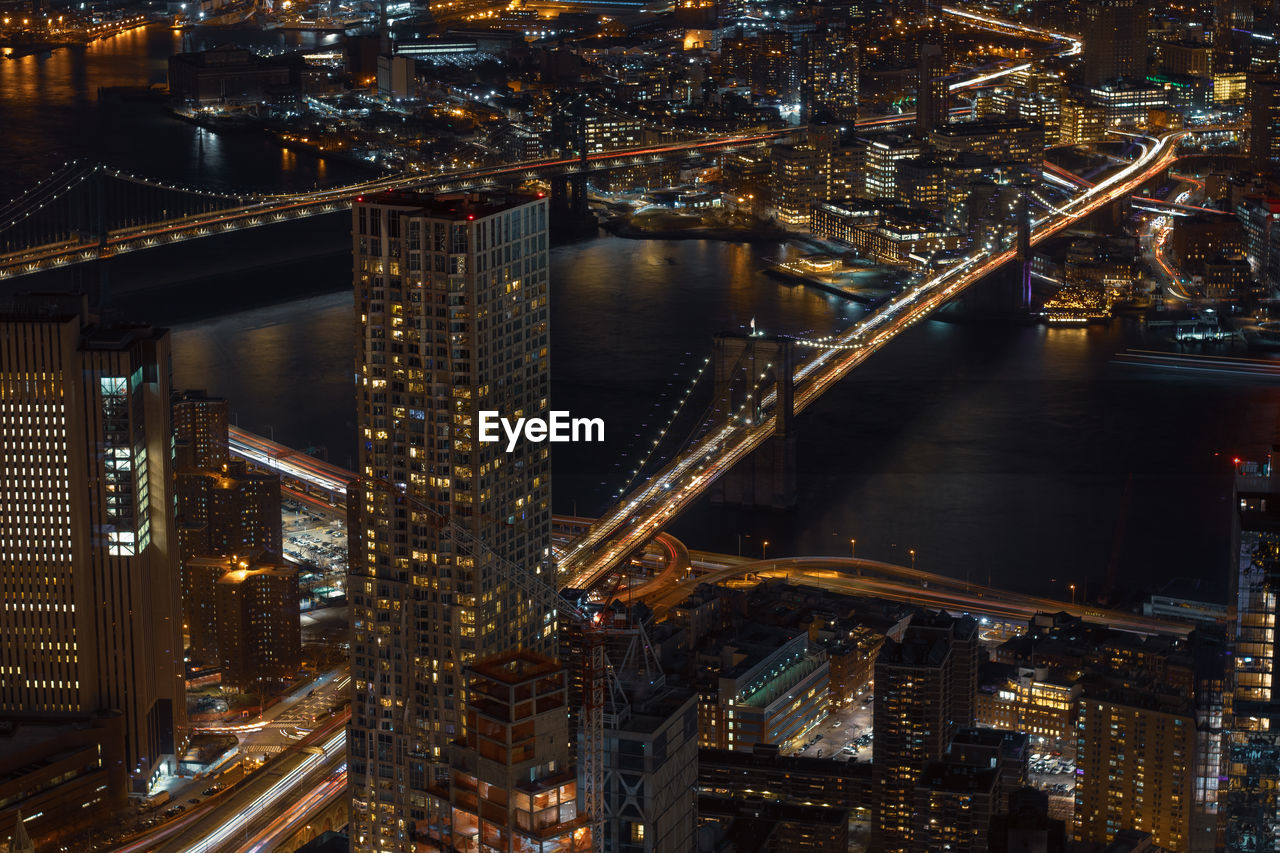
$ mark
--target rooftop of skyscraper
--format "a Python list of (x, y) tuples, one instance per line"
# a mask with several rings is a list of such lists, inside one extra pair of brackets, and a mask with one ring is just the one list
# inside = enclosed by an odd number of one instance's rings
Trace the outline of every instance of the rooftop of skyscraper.
[(520, 649), (515, 649), (475, 663), (472, 667), (472, 671), (479, 676), (508, 684), (514, 684), (556, 672), (560, 667), (555, 661)]
[(399, 190), (382, 192), (358, 197), (357, 202), (388, 205), (416, 207), (422, 214), (430, 217), (463, 221), (485, 217), (508, 210), (538, 199), (542, 195), (501, 192), (497, 191), (442, 193), (431, 193)]

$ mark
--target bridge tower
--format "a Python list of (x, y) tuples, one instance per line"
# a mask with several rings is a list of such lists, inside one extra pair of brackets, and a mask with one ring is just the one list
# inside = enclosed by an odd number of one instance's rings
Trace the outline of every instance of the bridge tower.
[[(1013, 201), (1012, 221), (1016, 227), (1012, 236), (1015, 257), (961, 295), (957, 308), (960, 316), (979, 322), (1020, 323), (1029, 321), (1031, 302), (1031, 276), (1033, 252), (1030, 239), (1032, 218), (1029, 203), (1029, 186), (1018, 186), (1018, 196)], [(1009, 236), (1006, 230), (1002, 239), (1008, 242)]]
[(1025, 314), (1031, 309), (1031, 290), (1032, 250), (1030, 238), (1031, 232), (1031, 216), (1028, 198), (1030, 191), (1030, 186), (1020, 186), (1021, 191), (1018, 202), (1018, 228), (1016, 238), (1016, 279), (1013, 284), (1012, 312)]
[(88, 295), (91, 303), (96, 307), (111, 307), (111, 297), (109, 275), (108, 237), (110, 229), (108, 211), (108, 179), (101, 166), (94, 166), (85, 181), (85, 190), (79, 196), (79, 209), (72, 214), (75, 219), (74, 234), (81, 242), (96, 244), (95, 258), (92, 262), (75, 265), (72, 273), (75, 289)]
[(747, 335), (724, 333), (715, 336), (713, 354), (715, 404), (725, 417), (745, 417), (756, 425), (766, 420), (759, 401), (771, 387), (765, 380), (772, 378), (777, 394), (775, 432), (763, 445), (719, 478), (710, 491), (713, 504), (790, 509), (796, 504), (796, 430), (794, 422), (794, 376), (796, 357), (794, 341), (754, 333)]
[(558, 175), (550, 178), (551, 188), (549, 209), (552, 234), (553, 239), (569, 239), (595, 233), (598, 224), (588, 205), (588, 168), (589, 164), (584, 113), (587, 108), (585, 98), (580, 95), (576, 95), (558, 105), (564, 120), (563, 126), (567, 132), (566, 137), (560, 139), (560, 144), (576, 153), (578, 160), (576, 171), (566, 175)]

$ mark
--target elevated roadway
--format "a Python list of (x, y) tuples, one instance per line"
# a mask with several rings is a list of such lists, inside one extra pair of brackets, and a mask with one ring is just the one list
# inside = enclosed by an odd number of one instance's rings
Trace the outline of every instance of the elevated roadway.
[(347, 711), (335, 716), (296, 746), (271, 761), (260, 770), (234, 786), (194, 808), (114, 848), (119, 853), (223, 853), (250, 842), (288, 811), (290, 804), (306, 796), (335, 774), (345, 772)]
[[(776, 141), (798, 133), (795, 127), (712, 136), (662, 145), (648, 145), (593, 154), (586, 157), (555, 157), (433, 174), (411, 173), (393, 175), (339, 187), (301, 193), (254, 196), (239, 204), (173, 218), (153, 218), (140, 212), (132, 218), (142, 224), (115, 229), (104, 235), (83, 235), (63, 241), (27, 247), (0, 255), (0, 280), (174, 243), (348, 209), (358, 196), (389, 190), (431, 189), (446, 192), (495, 184), (663, 161), (698, 153), (721, 153)], [(976, 28), (1041, 38), (1057, 45), (1050, 57), (1078, 54), (1082, 45), (1077, 37), (952, 7), (943, 7), (944, 13)], [(1004, 61), (959, 76), (948, 85), (953, 92), (989, 85), (1031, 66), (1028, 62)], [(912, 112), (897, 116), (864, 118), (856, 123), (861, 127), (889, 126), (915, 120)], [(129, 180), (162, 189), (175, 188), (130, 176)], [(99, 166), (103, 175), (126, 179), (119, 173)], [(952, 112), (967, 113), (970, 108), (961, 108)]]
[(445, 192), (515, 181), (664, 161), (699, 153), (721, 153), (768, 143), (796, 134), (796, 127), (755, 132), (723, 135), (697, 140), (614, 150), (581, 157), (557, 157), (433, 174), (405, 173), (343, 186), (302, 193), (259, 196), (244, 204), (113, 230), (100, 240), (92, 236), (0, 254), (0, 280), (173, 243), (349, 209), (354, 199), (383, 191), (428, 189)]
[[(761, 401), (761, 419), (732, 418), (717, 426), (607, 511), (578, 542), (566, 552), (560, 564), (565, 585), (589, 590), (704, 492), (711, 483), (765, 442), (774, 433), (776, 394), (773, 390)], [(797, 413), (816, 401), (825, 391), (902, 332), (932, 314), (937, 309), (1014, 258), (1016, 249), (986, 245), (961, 261), (911, 287), (844, 332), (819, 341), (806, 341), (817, 353), (796, 370), (794, 406)], [(1177, 142), (1194, 131), (1181, 129), (1148, 139), (1138, 159), (1078, 194), (1032, 225), (1030, 239), (1033, 246), (1128, 194), (1174, 162)]]
[(1101, 608), (1090, 604), (1078, 604), (986, 586), (891, 563), (845, 557), (803, 557), (756, 560), (696, 551), (690, 553), (694, 567), (701, 570), (689, 578), (652, 583), (642, 596), (660, 617), (690, 594), (699, 583), (724, 583), (749, 577), (784, 578), (835, 592), (871, 597), (1009, 621), (1027, 622), (1036, 613), (1066, 612), (1081, 619), (1136, 633), (1186, 636), (1192, 628), (1187, 624)]

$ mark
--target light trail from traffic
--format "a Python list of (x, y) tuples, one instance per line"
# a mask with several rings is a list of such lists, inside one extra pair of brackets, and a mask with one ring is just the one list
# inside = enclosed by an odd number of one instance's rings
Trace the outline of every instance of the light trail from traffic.
[(607, 151), (580, 157), (561, 157), (520, 162), (434, 174), (410, 173), (302, 193), (261, 195), (254, 203), (114, 230), (103, 240), (78, 240), (49, 244), (0, 255), (0, 279), (221, 233), (344, 210), (359, 196), (381, 192), (429, 188), (446, 191), (478, 186), (513, 178), (531, 180), (552, 173), (576, 173), (598, 166), (622, 166), (659, 161), (668, 157), (741, 148), (771, 142), (796, 133), (796, 128), (789, 127), (668, 144)]
[(942, 6), (941, 11), (946, 14), (963, 19), (972, 24), (985, 26), (1002, 32), (1009, 30), (1059, 41), (1067, 42), (1069, 46), (1064, 56), (1078, 55), (1082, 51), (1083, 41), (1077, 36), (993, 17), (950, 6)]
[(231, 425), (228, 429), (229, 439), (229, 449), (232, 455), (248, 460), (258, 465), (316, 486), (335, 495), (345, 496), (348, 483), (357, 478), (355, 473)]
[[(708, 485), (773, 435), (777, 415), (771, 413), (757, 424), (733, 419), (719, 426), (599, 519), (582, 539), (567, 550), (561, 566), (563, 584), (578, 588), (591, 588), (701, 494)], [(910, 288), (843, 333), (812, 344), (820, 351), (796, 371), (794, 405), (797, 414), (883, 345), (1016, 256), (1014, 249), (983, 250)], [(1174, 160), (1177, 141), (1195, 131), (1179, 130), (1152, 139), (1136, 160), (1063, 204), (1059, 211), (1033, 223), (1031, 242), (1035, 244), (1127, 194), (1164, 169)], [(766, 412), (776, 401), (776, 390), (761, 403)]]
[[(252, 203), (114, 230), (103, 239), (78, 239), (30, 247), (0, 256), (0, 279), (26, 274), (198, 238), (344, 210), (359, 196), (385, 191), (431, 188), (448, 191), (483, 185), (514, 177), (532, 180), (546, 173), (573, 173), (612, 164), (618, 167), (700, 152), (726, 151), (775, 141), (798, 132), (796, 127), (786, 127), (668, 144), (602, 152), (580, 157), (561, 157), (466, 169), (432, 175), (417, 173), (378, 178), (358, 183), (303, 193), (259, 195)], [(1078, 37), (943, 6), (944, 13), (956, 16), (975, 26), (1030, 35), (1066, 43), (1054, 56), (1073, 56), (1082, 49)], [(951, 92), (985, 85), (1031, 67), (1032, 63), (1021, 62), (991, 71), (980, 71), (947, 85)], [(890, 126), (915, 120), (914, 111), (897, 116), (864, 118), (855, 122), (858, 127)], [(185, 189), (151, 182), (136, 176), (126, 176), (132, 181), (176, 190)], [(972, 107), (952, 109), (953, 114), (970, 114)]]
[(1050, 598), (1005, 590), (895, 564), (850, 557), (802, 557), (754, 560), (694, 551), (694, 565), (715, 565), (713, 569), (689, 580), (650, 586), (644, 593), (646, 603), (661, 615), (687, 596), (697, 584), (720, 584), (750, 575), (762, 578), (783, 578), (833, 591), (942, 608), (950, 611), (1026, 622), (1037, 613), (1064, 611), (1087, 621), (1138, 633), (1186, 636), (1192, 628), (1185, 623), (1105, 609), (1089, 604), (1074, 604)]
[(335, 772), (318, 784), (292, 804), (287, 811), (247, 843), (236, 848), (237, 853), (267, 853), (296, 833), (315, 813), (322, 810), (338, 798), (346, 795), (347, 783), (347, 766), (344, 761)]
[(248, 822), (261, 814), (262, 810), (276, 803), (289, 794), (327, 759), (346, 752), (346, 734), (345, 729), (332, 736), (321, 746), (322, 752), (318, 754), (309, 754), (298, 765), (272, 784), (269, 788), (246, 805), (226, 817), (218, 827), (193, 844), (184, 848), (184, 853), (212, 853), (223, 850), (234, 834), (244, 829)]
[[(114, 849), (116, 853), (222, 853), (235, 834), (248, 829), (251, 824), (287, 798), (299, 795), (298, 787), (309, 783), (310, 776), (328, 764), (345, 760), (346, 748), (345, 721), (349, 715), (343, 714), (328, 725), (338, 730), (326, 736), (317, 733), (316, 738), (324, 737), (323, 741), (313, 746), (291, 748), (303, 752), (276, 761), (294, 762), (291, 768), (269, 784), (259, 774), (272, 772), (272, 764), (220, 795), (220, 800), (171, 820)], [(214, 825), (205, 830), (201, 827), (212, 821)]]

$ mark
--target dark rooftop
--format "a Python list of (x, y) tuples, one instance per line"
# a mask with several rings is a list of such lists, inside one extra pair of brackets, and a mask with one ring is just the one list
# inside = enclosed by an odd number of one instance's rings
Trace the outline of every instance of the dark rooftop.
[(357, 203), (373, 204), (416, 208), (423, 214), (430, 217), (462, 221), (486, 217), (509, 210), (539, 199), (538, 195), (496, 192), (470, 193), (449, 193), (441, 194), (404, 191), (387, 191), (357, 197)]

